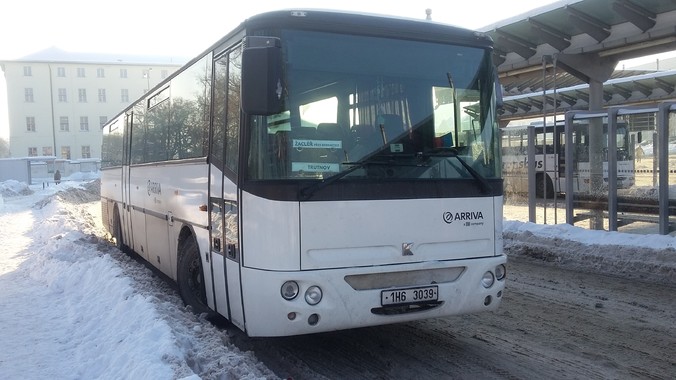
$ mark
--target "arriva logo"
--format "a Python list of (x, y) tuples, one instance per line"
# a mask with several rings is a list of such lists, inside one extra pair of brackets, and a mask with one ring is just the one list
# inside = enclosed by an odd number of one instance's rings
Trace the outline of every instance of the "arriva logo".
[(147, 193), (150, 197), (151, 193), (158, 195), (161, 195), (161, 184), (158, 182), (154, 182), (150, 180), (148, 180), (147, 185)]
[(455, 220), (462, 221), (482, 220), (484, 219), (483, 215), (481, 211), (475, 212), (458, 212), (454, 213), (449, 211), (443, 213), (443, 219), (445, 223), (450, 224)]

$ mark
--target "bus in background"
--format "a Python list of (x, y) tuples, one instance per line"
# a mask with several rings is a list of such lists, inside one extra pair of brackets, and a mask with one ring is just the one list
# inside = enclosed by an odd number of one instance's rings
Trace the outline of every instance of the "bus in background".
[[(565, 166), (565, 129), (563, 121), (546, 126), (541, 122), (532, 122), (535, 138), (535, 161), (534, 165), (536, 178), (536, 196), (540, 198), (553, 198), (555, 194), (563, 193), (566, 187)], [(519, 193), (524, 194), (528, 192), (528, 126), (519, 126), (502, 128), (502, 143), (503, 173), (505, 181), (505, 192), (510, 193)], [(589, 133), (589, 120), (579, 120), (573, 126), (574, 160), (577, 166), (574, 170), (579, 174), (573, 184), (574, 192), (588, 192), (590, 188)], [(635, 179), (634, 160), (634, 151), (631, 146), (628, 126), (623, 122), (618, 122), (616, 134), (617, 152), (618, 189), (632, 188)], [(603, 174), (604, 184), (608, 186), (608, 127), (604, 120), (603, 129)]]
[(505, 287), (506, 263), (502, 239), (503, 189), (496, 110), (499, 98), (491, 39), (482, 34), (433, 22), (337, 12), (292, 10), (266, 13), (252, 17), (121, 112), (103, 127), (102, 209), (104, 223), (120, 249), (133, 251), (177, 282), (182, 300), (198, 313), (219, 313), (250, 336), (287, 336), (394, 323), (497, 309)]

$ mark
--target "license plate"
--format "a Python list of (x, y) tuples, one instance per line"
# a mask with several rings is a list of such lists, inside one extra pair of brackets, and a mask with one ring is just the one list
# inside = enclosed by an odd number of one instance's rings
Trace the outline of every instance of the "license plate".
[(409, 288), (399, 289), (385, 290), (381, 292), (381, 306), (415, 303), (431, 301), (438, 301), (438, 286), (430, 286), (428, 287)]

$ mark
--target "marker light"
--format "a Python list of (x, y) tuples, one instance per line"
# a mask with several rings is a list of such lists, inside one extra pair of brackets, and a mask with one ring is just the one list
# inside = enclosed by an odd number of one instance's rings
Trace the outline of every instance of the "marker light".
[(322, 293), (321, 289), (317, 286), (310, 286), (305, 293), (305, 298), (306, 302), (310, 305), (315, 305), (317, 304), (321, 301), (322, 297)]
[(282, 285), (281, 289), (281, 293), (282, 297), (286, 300), (292, 300), (298, 296), (299, 292), (299, 288), (298, 284), (294, 281), (287, 281)]
[(506, 268), (504, 264), (500, 264), (502, 265), (497, 266), (495, 270), (495, 275), (497, 280), (500, 281), (504, 279), (506, 275)]
[(482, 285), (486, 288), (489, 288), (494, 284), (495, 278), (492, 272), (488, 271), (484, 273), (484, 274), (481, 281)]

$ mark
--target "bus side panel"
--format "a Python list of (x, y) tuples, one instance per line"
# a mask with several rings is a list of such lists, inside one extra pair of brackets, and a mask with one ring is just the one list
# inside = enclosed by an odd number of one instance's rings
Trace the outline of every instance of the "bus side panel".
[[(114, 206), (116, 202), (121, 204), (122, 198), (122, 188), (121, 183), (122, 167), (118, 167), (114, 168), (101, 169), (101, 191), (100, 189), (102, 206), (106, 208), (104, 215), (104, 226), (112, 236), (114, 229), (113, 220), (114, 222)], [(122, 210), (122, 205), (119, 206), (121, 212)]]
[(129, 168), (130, 173), (129, 196), (130, 211), (129, 209), (131, 230), (133, 231), (132, 239), (129, 245), (138, 255), (148, 261), (148, 257), (146, 243), (146, 230), (144, 209), (147, 185), (143, 183), (146, 181), (142, 168), (133, 166)]
[(169, 247), (169, 214), (168, 201), (173, 195), (171, 189), (170, 183), (177, 180), (171, 177), (175, 171), (172, 165), (160, 164), (150, 166), (145, 166), (136, 168), (138, 177), (144, 181), (138, 185), (144, 189), (144, 201), (143, 206), (145, 210), (146, 246), (146, 252), (148, 257), (148, 261), (167, 275), (171, 277), (172, 269), (177, 266), (172, 262)]
[(241, 209), (244, 214), (241, 219), (242, 241), (242, 266), (247, 267), (283, 271), (300, 269), (299, 210), (299, 202), (286, 202), (270, 200), (258, 197), (242, 191)]
[[(134, 230), (133, 239), (133, 247), (136, 252), (170, 277), (176, 280), (177, 256), (177, 245), (182, 226), (191, 226), (196, 235), (198, 230), (207, 231), (208, 226), (207, 201), (207, 165), (202, 161), (180, 161), (160, 164), (132, 166), (130, 170), (130, 197), (132, 225)], [(208, 233), (199, 243), (201, 248), (206, 247), (202, 252), (208, 252)]]

